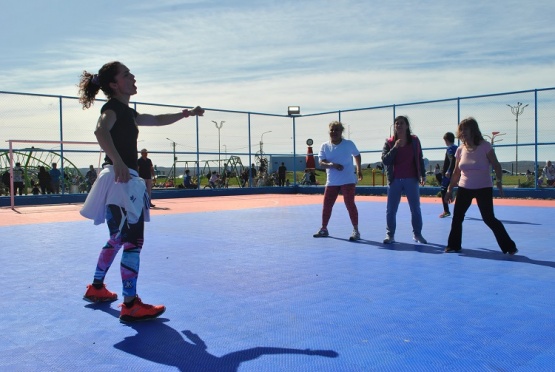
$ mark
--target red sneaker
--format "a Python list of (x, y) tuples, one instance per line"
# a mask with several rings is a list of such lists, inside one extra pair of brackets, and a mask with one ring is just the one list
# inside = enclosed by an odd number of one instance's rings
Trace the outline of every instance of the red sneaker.
[(91, 302), (109, 302), (117, 300), (117, 294), (108, 290), (107, 289), (105, 283), (101, 289), (96, 289), (92, 284), (87, 285), (87, 290), (83, 298), (85, 300)]
[(162, 305), (154, 305), (144, 304), (137, 295), (132, 306), (128, 307), (124, 304), (120, 304), (119, 307), (121, 308), (120, 317), (119, 316), (120, 322), (132, 322), (152, 319), (156, 318), (165, 312), (166, 307)]

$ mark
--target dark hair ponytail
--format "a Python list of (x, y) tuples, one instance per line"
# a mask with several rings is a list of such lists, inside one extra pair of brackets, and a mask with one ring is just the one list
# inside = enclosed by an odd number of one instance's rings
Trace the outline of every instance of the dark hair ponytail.
[(83, 109), (88, 109), (93, 105), (99, 90), (102, 90), (108, 99), (112, 98), (113, 91), (109, 84), (115, 81), (114, 79), (115, 75), (119, 72), (120, 62), (115, 61), (107, 63), (99, 70), (98, 74), (92, 74), (84, 70), (80, 77), (79, 88), (79, 101), (82, 105)]

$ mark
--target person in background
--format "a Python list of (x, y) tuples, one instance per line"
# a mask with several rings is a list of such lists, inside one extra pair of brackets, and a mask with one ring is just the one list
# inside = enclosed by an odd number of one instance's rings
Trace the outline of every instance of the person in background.
[(60, 192), (60, 183), (61, 173), (59, 169), (57, 167), (57, 163), (52, 163), (52, 167), (49, 172), (51, 180), (51, 192), (55, 194), (59, 194)]
[(33, 179), (30, 181), (32, 189), (32, 194), (34, 195), (38, 195), (40, 194), (40, 190), (39, 187), (38, 182)]
[(386, 236), (382, 243), (390, 244), (395, 242), (396, 222), (396, 216), (403, 191), (406, 195), (411, 213), (411, 221), (413, 229), (413, 239), (417, 242), (427, 244), (426, 240), (422, 235), (422, 229), (423, 225), (420, 204), (420, 195), (419, 186), (425, 184), (426, 180), (425, 168), (422, 149), (419, 138), (412, 134), (409, 119), (405, 116), (397, 116), (394, 121), (394, 135), (385, 142), (382, 152), (382, 161), (385, 167), (388, 181), (386, 216)]
[(13, 175), (14, 195), (20, 194), (19, 195), (23, 195), (25, 187), (24, 176), (24, 171), (19, 162), (17, 162), (14, 167), (13, 170)]
[(283, 161), (280, 166), (278, 168), (278, 185), (281, 187), (285, 186), (286, 173), (287, 169)]
[(93, 219), (96, 225), (107, 221), (109, 232), (109, 239), (101, 250), (97, 263), (92, 284), (88, 285), (84, 296), (85, 300), (93, 302), (117, 300), (117, 294), (108, 290), (104, 282), (107, 273), (119, 250), (122, 249), (120, 270), (122, 282), (123, 301), (119, 318), (121, 322), (131, 322), (155, 318), (161, 315), (166, 309), (164, 305), (151, 305), (143, 303), (137, 294), (137, 284), (140, 262), (140, 256), (144, 240), (144, 222), (150, 220), (148, 197), (144, 180), (138, 176), (137, 151), (137, 140), (140, 126), (159, 126), (168, 125), (190, 116), (203, 116), (204, 110), (198, 106), (193, 109), (185, 109), (180, 112), (160, 115), (140, 114), (129, 106), (131, 96), (137, 93), (135, 77), (124, 64), (116, 61), (104, 64), (96, 75), (85, 71), (81, 75), (79, 86), (79, 100), (85, 110), (90, 108), (101, 89), (108, 99), (103, 106), (94, 132), (99, 144), (107, 155), (107, 163), (92, 188), (81, 211), (82, 216)]
[(440, 163), (437, 163), (434, 169), (434, 175), (439, 185), (441, 185), (442, 179), (442, 175), (441, 168), (439, 164)]
[(40, 166), (39, 168), (38, 177), (38, 181), (41, 192), (44, 196), (47, 192), (50, 193), (51, 182), (51, 178), (49, 172), (47, 172), (44, 166)]
[[(0, 191), (6, 192), (6, 195), (10, 195), (10, 175), (9, 168), (2, 173), (1, 181), (3, 186), (4, 187), (0, 187)], [(0, 192), (0, 196), (2, 193)]]
[(447, 132), (443, 137), (445, 143), (447, 147), (443, 167), (441, 173), (442, 179), (440, 184), (441, 186), (441, 195), (444, 212), (438, 216), (441, 218), (444, 218), (450, 216), (449, 205), (445, 201), (445, 196), (450, 180), (452, 174), (456, 163), (455, 154), (458, 146), (454, 144), (455, 139), (455, 135), (451, 132)]
[(97, 178), (97, 175), (96, 170), (95, 170), (93, 165), (90, 165), (89, 169), (86, 174), (85, 176), (86, 182), (86, 191), (89, 193), (92, 187)]
[(493, 187), (490, 170), (492, 166), (496, 176), (496, 184), (501, 196), (503, 195), (502, 179), (503, 175), (501, 166), (498, 161), (492, 145), (483, 138), (477, 122), (474, 118), (470, 117), (461, 121), (458, 127), (457, 136), (463, 144), (456, 150), (456, 164), (445, 197), (446, 202), (453, 202), (453, 188), (458, 185), (457, 195), (455, 201), (452, 223), (445, 252), (449, 253), (460, 252), (462, 248), (462, 226), (466, 212), (475, 197), (483, 221), (492, 231), (502, 252), (513, 255), (518, 252), (515, 242), (511, 239), (502, 223), (494, 216), (493, 201)]
[(190, 174), (190, 170), (186, 168), (184, 176), (183, 181), (184, 188), (189, 189), (196, 189), (197, 187), (197, 185), (192, 182), (192, 178)]
[(210, 188), (216, 189), (217, 188), (220, 186), (220, 178), (219, 174), (215, 171), (212, 171), (211, 175), (209, 179), (209, 184)]
[(316, 179), (316, 175), (315, 170), (311, 170), (309, 176), (309, 180), (311, 185), (316, 185), (317, 183)]
[(303, 177), (301, 183), (303, 185), (311, 185), (311, 181), (310, 176), (311, 178), (311, 173), (309, 169), (305, 169)]
[(155, 173), (152, 161), (148, 157), (148, 151), (144, 147), (141, 151), (141, 155), (137, 161), (139, 169), (139, 176), (145, 180), (148, 195), (151, 201), (150, 203), (150, 207), (156, 207), (153, 203), (151, 198), (152, 194), (153, 181), (155, 180)]
[(246, 167), (242, 170), (241, 175), (241, 187), (247, 187), (249, 182), (249, 180), (250, 168)]
[(543, 176), (546, 181), (546, 185), (548, 186), (552, 186), (552, 188), (555, 184), (555, 166), (553, 166), (551, 161), (549, 159), (546, 163), (546, 165), (543, 169)]
[[(355, 195), (357, 179), (362, 181), (363, 177), (361, 166), (361, 156), (354, 142), (343, 138), (344, 125), (338, 121), (333, 121), (328, 125), (329, 135), (329, 141), (322, 143), (318, 156), (320, 168), (326, 168), (326, 174), (327, 178), (324, 193), (324, 198), (322, 212), (322, 225), (318, 232), (313, 235), (313, 237), (328, 237), (329, 233), (327, 228), (332, 212), (333, 207), (340, 191), (343, 195), (343, 199), (353, 226), (353, 230), (349, 240), (353, 241), (360, 240), (360, 234), (358, 226), (358, 210), (355, 203)], [(356, 164), (356, 171), (353, 165), (353, 157)]]

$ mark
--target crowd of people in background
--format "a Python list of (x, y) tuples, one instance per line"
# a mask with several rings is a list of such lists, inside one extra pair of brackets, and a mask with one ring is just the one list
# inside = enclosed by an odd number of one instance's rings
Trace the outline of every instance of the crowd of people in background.
[[(13, 169), (13, 182), (15, 191), (14, 195), (26, 195), (30, 194), (35, 195), (60, 194), (62, 191), (66, 193), (77, 192), (89, 192), (96, 179), (97, 175), (96, 171), (92, 164), (84, 177), (79, 173), (71, 175), (68, 173), (64, 173), (57, 167), (57, 163), (52, 163), (49, 170), (43, 165), (38, 166), (38, 168), (34, 169), (22, 167), (20, 162), (16, 162)], [(10, 172), (8, 168), (1, 174), (0, 191), (0, 195), (10, 195)], [(71, 186), (77, 188), (72, 191)]]
[[(54, 162), (49, 169), (42, 165), (38, 167), (38, 172), (25, 171), (19, 162), (14, 165), (14, 183), (15, 195), (36, 195), (59, 194), (63, 188), (65, 193), (72, 192), (89, 193), (97, 177), (97, 170), (91, 164), (84, 176), (77, 175), (70, 178), (65, 174), (62, 178), (62, 173)], [(283, 161), (275, 172), (263, 174), (253, 163), (250, 167), (245, 167), (237, 174), (228, 169), (225, 163), (221, 173), (216, 172), (216, 176), (212, 178), (213, 170), (206, 174), (206, 188), (228, 188), (232, 178), (236, 178), (239, 187), (249, 187), (251, 175), (253, 187), (272, 186), (285, 187), (291, 184), (285, 164)], [(448, 132), (443, 137), (447, 147), (445, 158), (443, 165), (437, 163), (433, 169), (434, 180), (429, 182), (433, 185), (439, 185), (443, 200), (454, 166), (454, 153), (457, 149), (454, 133)], [(538, 187), (555, 187), (555, 167), (549, 159), (543, 167), (538, 167), (538, 173), (527, 170), (526, 175), (528, 181), (536, 179)], [(170, 187), (166, 182), (157, 185), (155, 170), (149, 158), (143, 175), (151, 196), (153, 187)], [(301, 177), (297, 178), (297, 184), (304, 186), (319, 185), (317, 174), (317, 169), (305, 169)], [(192, 189), (198, 189), (198, 178), (191, 176), (191, 169), (186, 169), (183, 175), (183, 182), (178, 184), (177, 188)], [(9, 195), (10, 175), (9, 170), (5, 170), (1, 175), (0, 184), (0, 195)], [(451, 216), (448, 205), (445, 201), (441, 201), (445, 210), (439, 215), (442, 218)], [(384, 166), (380, 164), (375, 169), (382, 171)], [(70, 190), (70, 185), (77, 186), (76, 190)], [(138, 160), (141, 164), (142, 153)], [(367, 166), (371, 170), (371, 163)]]
[[(48, 170), (42, 165), (38, 167), (38, 172), (30, 172), (22, 167), (20, 162), (16, 162), (14, 168), (14, 183), (15, 195), (34, 195), (59, 194), (62, 190), (67, 193), (89, 193), (97, 177), (97, 170), (91, 164), (84, 177), (78, 174), (70, 178), (67, 174), (63, 174), (55, 162)], [(289, 186), (291, 182), (287, 176), (287, 168), (283, 161), (273, 172), (268, 173), (267, 159), (263, 159), (258, 167), (254, 163), (249, 167), (241, 166), (242, 170), (233, 173), (225, 163), (222, 172), (208, 170), (204, 188), (229, 188), (230, 179), (236, 178), (238, 187)], [(443, 138), (447, 147), (443, 165), (437, 163), (429, 174), (434, 174), (434, 180), (429, 182), (440, 187), (442, 198), (443, 212), (438, 217), (442, 218), (451, 216), (448, 205), (444, 199), (455, 164), (456, 138), (452, 132), (446, 132)], [(152, 197), (152, 187), (175, 187), (189, 189), (198, 189), (198, 177), (192, 177), (190, 169), (186, 169), (183, 175), (183, 182), (175, 184), (174, 180), (163, 177), (166, 181), (161, 184), (156, 184), (156, 176), (155, 169), (146, 149), (142, 149), (138, 160), (140, 176), (145, 180), (149, 196)], [(549, 159), (543, 168), (538, 166), (537, 172), (527, 170), (526, 174), (527, 180), (532, 183), (537, 182), (537, 187), (555, 187), (555, 167)], [(301, 177), (296, 179), (297, 184), (304, 186), (319, 185), (316, 175), (318, 169), (305, 169)], [(0, 181), (0, 195), (9, 195), (10, 175), (9, 170), (5, 170)], [(385, 173), (383, 161), (375, 168)], [(76, 189), (69, 188), (75, 185)], [(372, 164), (368, 164), (369, 170)]]

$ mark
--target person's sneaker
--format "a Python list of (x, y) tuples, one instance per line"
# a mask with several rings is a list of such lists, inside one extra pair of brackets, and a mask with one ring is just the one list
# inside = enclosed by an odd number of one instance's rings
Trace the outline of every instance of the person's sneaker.
[(147, 320), (156, 318), (165, 312), (166, 307), (162, 305), (154, 305), (144, 304), (137, 295), (134, 300), (133, 305), (129, 307), (123, 303), (118, 306), (121, 308), (120, 317), (119, 316), (120, 322), (124, 323)]
[(353, 230), (353, 231), (349, 239), (351, 241), (357, 241), (361, 239), (360, 234), (361, 233), (357, 230)]
[(414, 241), (422, 244), (427, 244), (427, 240), (421, 235), (414, 235), (413, 237)]
[(83, 298), (85, 300), (91, 302), (109, 302), (117, 300), (117, 294), (108, 290), (105, 284), (103, 284), (101, 289), (97, 289), (91, 284), (87, 285), (87, 290)]
[(458, 248), (446, 247), (444, 251), (446, 253), (457, 253), (461, 251), (461, 248)]
[(514, 255), (518, 253), (519, 252), (517, 248), (516, 247), (514, 251), (509, 251), (505, 252), (508, 253), (510, 255)]
[(451, 216), (450, 212), (444, 212), (438, 216), (440, 217), (438, 218), (443, 218)]
[(384, 244), (391, 244), (395, 242), (394, 237), (390, 235), (386, 235), (385, 239), (383, 241)]
[(327, 229), (323, 228), (321, 228), (317, 233), (313, 234), (313, 237), (317, 238), (320, 237), (328, 237), (329, 235), (329, 233)]

